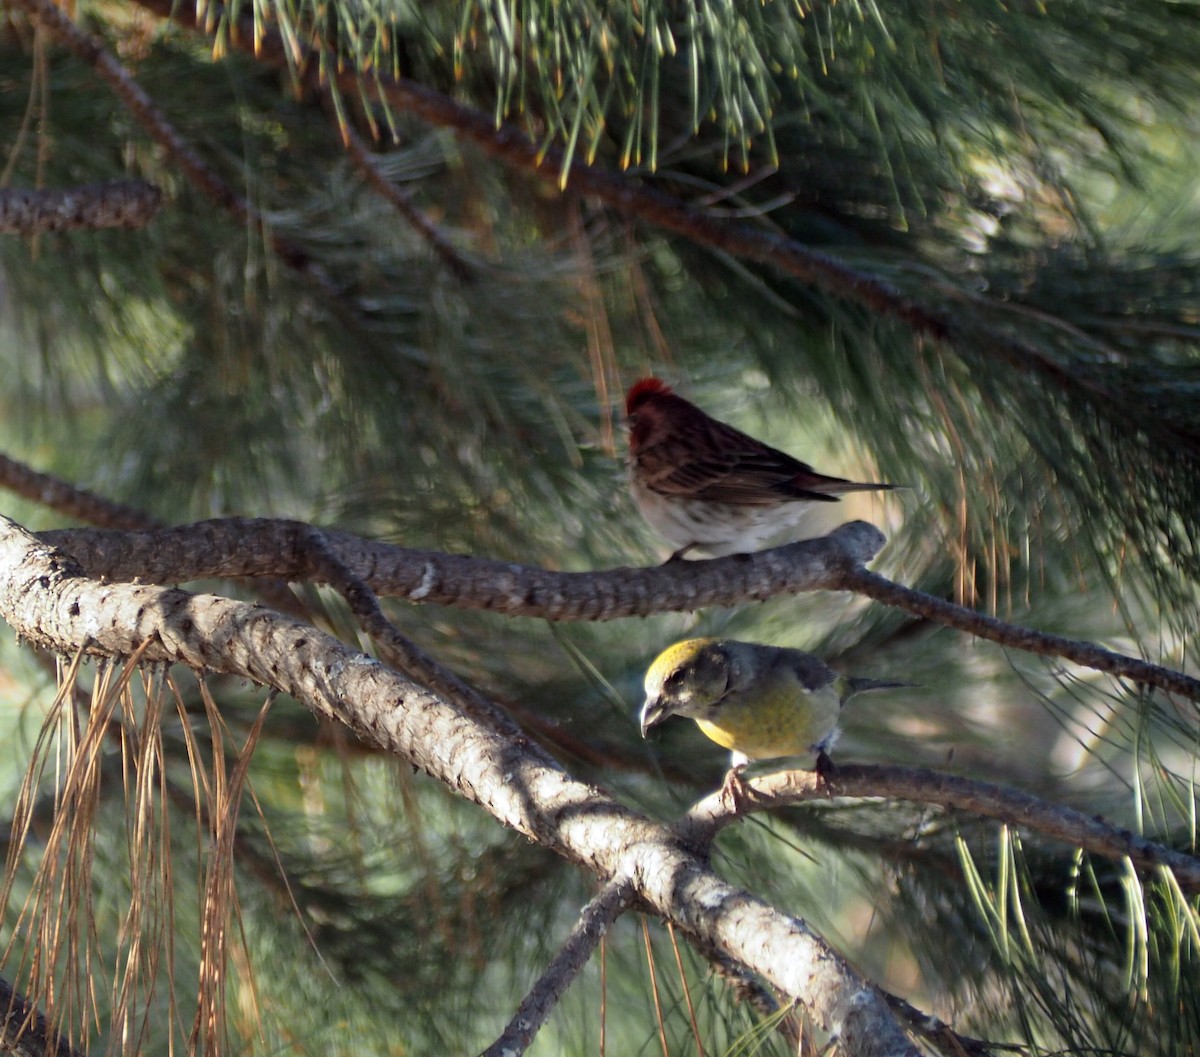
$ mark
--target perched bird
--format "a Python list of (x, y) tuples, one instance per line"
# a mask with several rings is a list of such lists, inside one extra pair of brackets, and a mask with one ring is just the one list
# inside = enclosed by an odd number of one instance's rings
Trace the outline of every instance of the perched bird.
[(731, 751), (731, 769), (722, 788), (736, 800), (742, 771), (751, 760), (815, 755), (818, 772), (832, 770), (827, 754), (837, 737), (839, 712), (846, 701), (857, 692), (902, 687), (908, 684), (842, 676), (813, 655), (793, 649), (726, 639), (696, 638), (675, 643), (659, 654), (645, 675), (646, 699), (640, 714), (641, 735), (673, 714), (692, 718), (708, 738)]
[(817, 473), (812, 467), (712, 417), (655, 378), (644, 378), (630, 387), (626, 399), (631, 487), (634, 500), (648, 523), (676, 548), (672, 561), (695, 549), (716, 557), (758, 549), (779, 532), (795, 526), (813, 502), (836, 502), (841, 494), (858, 491), (894, 489), (894, 484), (860, 483)]

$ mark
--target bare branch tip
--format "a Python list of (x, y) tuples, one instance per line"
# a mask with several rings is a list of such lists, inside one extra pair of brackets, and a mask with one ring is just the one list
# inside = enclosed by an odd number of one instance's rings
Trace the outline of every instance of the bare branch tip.
[(836, 543), (848, 558), (858, 564), (865, 564), (873, 559), (887, 542), (887, 537), (879, 528), (865, 521), (857, 520), (839, 526), (829, 533), (827, 538)]

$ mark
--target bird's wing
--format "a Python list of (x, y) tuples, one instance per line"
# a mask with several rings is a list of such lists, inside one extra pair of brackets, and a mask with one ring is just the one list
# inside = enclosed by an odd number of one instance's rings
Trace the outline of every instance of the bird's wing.
[(685, 439), (665, 439), (640, 453), (639, 462), (649, 488), (665, 496), (739, 505), (772, 505), (783, 499), (836, 502), (836, 492), (854, 489), (853, 482), (820, 474), (807, 464), (716, 420), (709, 420), (696, 436)]
[(743, 680), (736, 688), (739, 692), (749, 688), (747, 683), (762, 680), (770, 682), (778, 681), (776, 677), (781, 675), (805, 694), (813, 694), (834, 685), (839, 677), (837, 673), (816, 656), (799, 650), (779, 648), (771, 650), (771, 655), (766, 672), (761, 669), (751, 679), (748, 674), (753, 670), (748, 666), (742, 666), (740, 670)]

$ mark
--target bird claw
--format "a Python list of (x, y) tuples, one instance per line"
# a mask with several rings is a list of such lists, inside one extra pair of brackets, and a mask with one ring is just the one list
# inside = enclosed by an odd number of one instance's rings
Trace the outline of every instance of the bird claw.
[(752, 793), (743, 776), (744, 765), (731, 767), (725, 776), (720, 792), (720, 801), (723, 807), (727, 807), (735, 814), (739, 814), (752, 797)]
[(684, 560), (686, 554), (698, 546), (699, 544), (691, 542), (673, 552), (662, 564), (664, 565), (670, 565)]
[(824, 748), (819, 748), (817, 754), (814, 768), (818, 781), (818, 785), (830, 786), (837, 772), (837, 768)]

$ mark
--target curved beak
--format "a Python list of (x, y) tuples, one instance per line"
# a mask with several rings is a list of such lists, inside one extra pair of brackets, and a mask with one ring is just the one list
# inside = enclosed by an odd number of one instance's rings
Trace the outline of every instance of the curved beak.
[(640, 729), (642, 737), (645, 738), (650, 728), (662, 722), (670, 713), (667, 706), (657, 697), (648, 697), (643, 705), (640, 714)]

